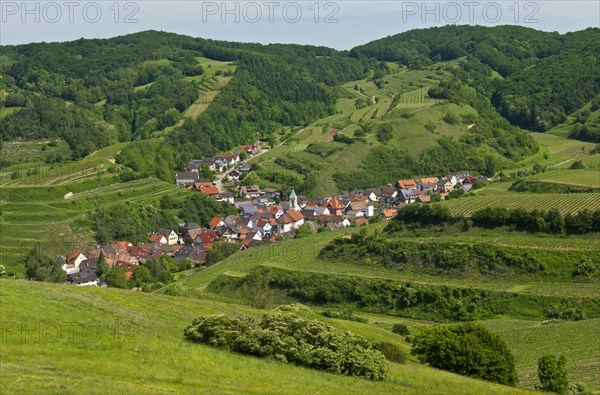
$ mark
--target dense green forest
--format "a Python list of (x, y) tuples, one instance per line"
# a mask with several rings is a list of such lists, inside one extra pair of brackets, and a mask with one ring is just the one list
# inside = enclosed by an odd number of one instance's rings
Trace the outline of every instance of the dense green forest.
[[(203, 75), (204, 71), (195, 58), (203, 56), (213, 59), (237, 62), (239, 66), (233, 82), (226, 87), (207, 113), (185, 123), (168, 138), (168, 149), (162, 144), (145, 143), (125, 149), (120, 160), (138, 173), (136, 167), (145, 169), (143, 176), (149, 173), (161, 177), (188, 158), (211, 154), (267, 136), (279, 127), (305, 124), (331, 112), (336, 96), (334, 85), (366, 76), (370, 61), (361, 62), (333, 49), (311, 46), (242, 44), (199, 39), (162, 32), (149, 31), (106, 40), (81, 40), (65, 43), (46, 43), (0, 47), (1, 89), (8, 94), (3, 95), (1, 105), (21, 109), (1, 119), (2, 141), (17, 138), (64, 138), (71, 146), (73, 159), (82, 158), (94, 150), (115, 142), (148, 139), (152, 133), (176, 124), (182, 114), (199, 96), (199, 88), (186, 77)], [(178, 161), (156, 159), (173, 156), (166, 152), (177, 153)], [(141, 150), (145, 155), (136, 155)]]

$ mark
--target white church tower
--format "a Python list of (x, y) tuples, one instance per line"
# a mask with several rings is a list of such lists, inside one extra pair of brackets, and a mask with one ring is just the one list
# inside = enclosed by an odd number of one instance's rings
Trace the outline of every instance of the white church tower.
[(293, 209), (299, 212), (300, 208), (297, 201), (297, 196), (295, 192), (295, 190), (292, 190), (289, 196), (289, 205), (290, 209)]

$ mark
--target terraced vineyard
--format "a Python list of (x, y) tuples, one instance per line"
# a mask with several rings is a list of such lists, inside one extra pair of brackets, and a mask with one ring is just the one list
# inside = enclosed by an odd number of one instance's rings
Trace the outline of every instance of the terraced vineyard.
[[(23, 272), (20, 261), (33, 247), (49, 249), (57, 253), (66, 254), (69, 250), (88, 246), (94, 242), (92, 233), (78, 222), (88, 213), (98, 207), (104, 207), (121, 202), (158, 202), (162, 196), (185, 193), (181, 187), (152, 178), (122, 183), (113, 183), (111, 178), (106, 177), (102, 179), (58, 186), (19, 186), (3, 187), (0, 196), (0, 208), (2, 212), (0, 219), (1, 250), (2, 264), (6, 265), (8, 271)], [(70, 191), (74, 192), (73, 197), (65, 200), (64, 195)]]
[(541, 210), (558, 209), (563, 215), (571, 213), (575, 213), (583, 209), (587, 209), (594, 210), (600, 208), (600, 194), (594, 193), (550, 194), (507, 193), (505, 194), (499, 194), (495, 196), (490, 194), (483, 196), (471, 196), (459, 199), (450, 200), (444, 203), (450, 210), (453, 215), (469, 216), (477, 210), (486, 207), (522, 208), (530, 210), (536, 209)]
[(600, 336), (589, 336), (594, 333), (598, 334), (600, 326), (600, 318), (574, 322), (557, 321), (546, 324), (532, 321), (503, 319), (480, 322), (485, 326), (497, 333), (506, 341), (515, 356), (520, 385), (531, 387), (538, 383), (537, 372), (537, 359), (542, 355), (548, 353), (557, 353), (566, 357), (569, 381), (573, 383), (583, 383), (586, 388), (600, 388)]

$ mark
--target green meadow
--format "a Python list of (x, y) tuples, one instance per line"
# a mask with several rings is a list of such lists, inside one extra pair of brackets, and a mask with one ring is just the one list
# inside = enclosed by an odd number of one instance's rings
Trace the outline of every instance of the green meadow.
[[(399, 393), (422, 394), (526, 394), (527, 390), (497, 385), (441, 371), (410, 361), (406, 364), (391, 363), (389, 376), (381, 382), (326, 373), (269, 360), (243, 356), (184, 341), (183, 330), (196, 316), (204, 314), (239, 313), (258, 316), (272, 312), (218, 302), (102, 288), (85, 288), (0, 279), (2, 333), (0, 390), (5, 393), (79, 394), (82, 390), (89, 394), (226, 393), (284, 394), (328, 393), (383, 394)], [(321, 319), (343, 329), (368, 334), (370, 340), (388, 340), (402, 345), (404, 340), (385, 329), (366, 324), (328, 319)], [(301, 308), (301, 315), (320, 320), (321, 315)]]

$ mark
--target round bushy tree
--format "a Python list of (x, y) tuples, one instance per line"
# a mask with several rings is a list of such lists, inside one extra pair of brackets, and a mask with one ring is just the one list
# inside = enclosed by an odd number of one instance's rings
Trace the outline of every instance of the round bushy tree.
[(26, 277), (32, 280), (47, 282), (65, 282), (67, 278), (66, 274), (62, 269), (60, 262), (55, 258), (36, 249), (33, 249), (26, 257), (24, 261)]
[(514, 358), (505, 342), (497, 335), (479, 325), (471, 323), (465, 323), (443, 326), (434, 326), (421, 329), (415, 335), (412, 340), (413, 344), (411, 354), (416, 355), (420, 361), (428, 364), (433, 367), (472, 377), (480, 378), (489, 381), (512, 386), (516, 385), (517, 381)]

